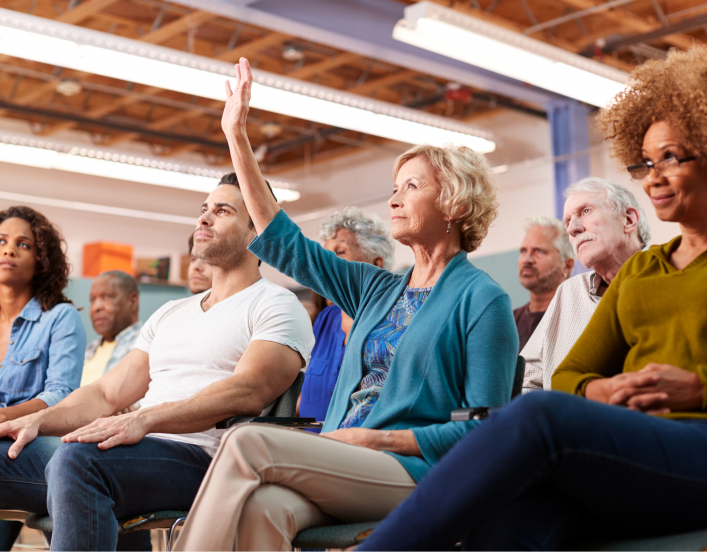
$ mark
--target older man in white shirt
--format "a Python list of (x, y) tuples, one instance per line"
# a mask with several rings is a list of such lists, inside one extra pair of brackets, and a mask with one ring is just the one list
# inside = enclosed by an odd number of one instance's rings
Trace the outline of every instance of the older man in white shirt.
[(605, 291), (627, 259), (645, 247), (650, 239), (650, 231), (643, 211), (633, 194), (625, 188), (603, 179), (588, 177), (570, 186), (565, 192), (566, 199), (563, 218), (573, 247), (580, 262), (592, 270), (571, 278), (560, 285), (542, 320), (521, 352), (526, 361), (523, 393), (531, 391), (551, 388), (552, 374), (565, 357), (585, 328)]

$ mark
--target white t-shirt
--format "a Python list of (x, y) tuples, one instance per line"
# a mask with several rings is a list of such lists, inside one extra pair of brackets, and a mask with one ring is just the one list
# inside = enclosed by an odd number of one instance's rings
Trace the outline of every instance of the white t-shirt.
[[(145, 408), (186, 399), (208, 386), (233, 374), (236, 365), (250, 342), (256, 340), (276, 342), (290, 347), (308, 361), (314, 342), (310, 319), (304, 307), (293, 293), (263, 278), (246, 289), (218, 303), (204, 313), (200, 303), (208, 291), (189, 298), (168, 302), (153, 314), (144, 325), (134, 347), (149, 354), (150, 385), (140, 407)], [(149, 434), (153, 436), (198, 445), (213, 457), (225, 430), (212, 429), (201, 433), (181, 434)]]

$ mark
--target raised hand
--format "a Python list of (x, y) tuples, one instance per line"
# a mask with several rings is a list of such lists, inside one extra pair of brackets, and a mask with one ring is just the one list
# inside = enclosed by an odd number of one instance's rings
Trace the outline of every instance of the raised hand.
[(235, 66), (235, 90), (232, 90), (229, 81), (225, 82), (226, 94), (227, 98), (222, 117), (221, 125), (226, 136), (229, 140), (246, 134), (246, 125), (252, 86), (253, 77), (249, 63), (246, 58), (240, 58), (239, 62)]
[(90, 424), (76, 430), (62, 437), (62, 442), (98, 443), (98, 448), (104, 450), (120, 445), (136, 444), (147, 434), (147, 429), (143, 421), (140, 410), (122, 415), (117, 415), (106, 418), (99, 418)]

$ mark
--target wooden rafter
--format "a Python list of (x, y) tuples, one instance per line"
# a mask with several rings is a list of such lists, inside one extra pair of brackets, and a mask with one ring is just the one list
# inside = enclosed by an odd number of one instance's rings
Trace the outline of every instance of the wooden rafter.
[[(189, 28), (199, 25), (215, 17), (212, 13), (201, 11), (195, 11), (187, 14), (154, 31), (143, 36), (140, 40), (155, 44), (168, 40), (174, 36), (182, 33)], [(139, 97), (125, 96), (111, 102), (106, 102), (88, 111), (86, 116), (95, 117), (100, 117), (121, 108), (139, 102)], [(40, 133), (46, 136), (72, 127), (76, 124), (70, 122), (62, 122), (47, 127)], [(163, 89), (155, 87), (150, 87), (142, 93), (149, 94), (159, 94)], [(90, 0), (85, 5), (91, 2), (100, 2), (97, 0)], [(104, 2), (109, 0), (100, 0)]]
[(306, 65), (287, 74), (288, 77), (306, 80), (314, 76), (353, 62), (361, 58), (357, 54), (346, 52), (345, 52), (330, 58), (325, 58), (324, 60)]
[(242, 57), (250, 58), (267, 48), (281, 43), (289, 37), (280, 33), (272, 32), (263, 37), (248, 42), (241, 46), (238, 46), (228, 51), (223, 53), (215, 58), (223, 61), (234, 62), (239, 60)]
[[(516, 22), (474, 7), (467, 3), (455, 3), (453, 8), (459, 11), (465, 13), (491, 23), (501, 26), (519, 33), (522, 33), (526, 28), (526, 26)], [(543, 40), (551, 44), (574, 53), (581, 51), (577, 44), (558, 37), (550, 37), (544, 36)], [(614, 60), (611, 65), (627, 71), (631, 70), (632, 66), (619, 60)], [(565, 3), (578, 2), (587, 3), (594, 5), (593, 0), (559, 0)], [(445, 0), (430, 0), (441, 5), (449, 5)]]
[[(35, 85), (31, 90), (12, 101), (20, 106), (21, 105), (27, 105), (33, 102), (33, 101), (47, 93), (52, 92), (56, 89), (56, 81), (50, 81), (44, 83)], [(7, 111), (5, 110), (0, 110), (0, 116), (6, 115)]]
[[(177, 124), (192, 118), (205, 115), (202, 109), (193, 109), (180, 111), (172, 115), (167, 116), (145, 126), (152, 130), (163, 130)], [(130, 133), (113, 136), (103, 143), (104, 146), (113, 145), (128, 140), (133, 140), (139, 138), (140, 134)], [(223, 102), (217, 101), (213, 101), (207, 106), (215, 109), (219, 109), (223, 107)]]
[(87, 0), (73, 9), (66, 12), (60, 15), (57, 20), (62, 22), (76, 25), (94, 14), (115, 3), (118, 0)]
[(217, 17), (210, 12), (200, 11), (194, 11), (183, 16), (139, 38), (139, 40), (154, 44), (158, 44), (163, 43), (173, 37), (198, 26)]
[(412, 70), (404, 70), (366, 82), (349, 90), (349, 92), (364, 95), (368, 95), (374, 91), (383, 88), (396, 84), (416, 76), (418, 73)]
[[(638, 16), (628, 11), (620, 10), (608, 10), (601, 12), (601, 16), (609, 20), (619, 23), (622, 27), (638, 33), (649, 32), (661, 28), (662, 24), (658, 21), (651, 21)], [(690, 49), (694, 43), (694, 40), (686, 34), (672, 34), (662, 37), (662, 39), (674, 46), (684, 49)], [(602, 4), (602, 1), (590, 0), (559, 0), (564, 4), (576, 10), (584, 10)]]
[[(115, 100), (102, 103), (88, 110), (83, 114), (87, 117), (98, 118), (116, 110), (141, 101), (140, 96), (122, 96)], [(69, 121), (65, 121), (48, 126), (38, 134), (46, 136), (74, 127), (76, 123)], [(162, 88), (153, 87), (149, 87), (141, 92), (144, 94), (155, 94), (161, 92)]]

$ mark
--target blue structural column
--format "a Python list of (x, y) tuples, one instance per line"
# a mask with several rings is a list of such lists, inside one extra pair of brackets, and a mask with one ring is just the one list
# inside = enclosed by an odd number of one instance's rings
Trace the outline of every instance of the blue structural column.
[[(564, 191), (569, 185), (590, 175), (588, 151), (589, 147), (589, 137), (588, 120), (590, 113), (589, 107), (574, 100), (552, 100), (548, 107), (548, 116), (550, 124), (553, 156), (560, 159), (554, 161), (554, 188), (555, 214), (560, 221), (563, 215), (564, 199)], [(574, 274), (587, 270), (577, 261)]]
[[(588, 154), (581, 155), (589, 149), (589, 140), (588, 119), (590, 112), (587, 106), (574, 100), (555, 100), (549, 103), (548, 116), (550, 124), (553, 156), (562, 158), (554, 162), (555, 213), (558, 218), (562, 218), (564, 202), (563, 192), (571, 184), (589, 175), (589, 158)], [(581, 154), (574, 157), (575, 152)]]

